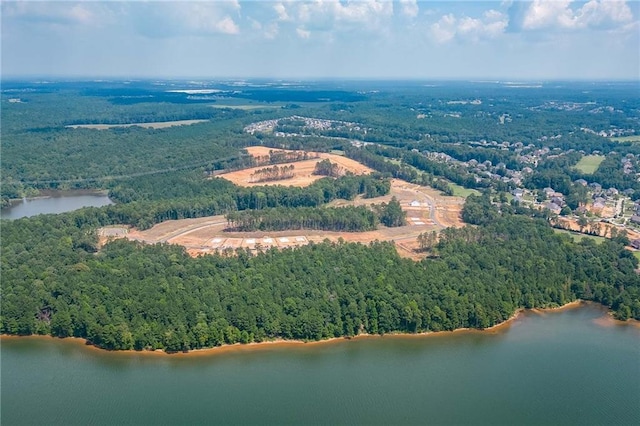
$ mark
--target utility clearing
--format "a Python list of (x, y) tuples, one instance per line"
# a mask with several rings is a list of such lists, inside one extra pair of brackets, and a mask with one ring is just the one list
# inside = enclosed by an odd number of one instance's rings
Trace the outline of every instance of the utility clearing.
[(139, 127), (153, 129), (159, 129), (177, 126), (189, 125), (210, 121), (208, 120), (176, 120), (178, 121), (155, 122), (120, 124), (89, 124), (69, 125), (64, 127), (69, 128), (74, 128), (72, 129), (82, 128), (98, 130), (105, 130), (113, 128), (120, 128), (137, 126)]

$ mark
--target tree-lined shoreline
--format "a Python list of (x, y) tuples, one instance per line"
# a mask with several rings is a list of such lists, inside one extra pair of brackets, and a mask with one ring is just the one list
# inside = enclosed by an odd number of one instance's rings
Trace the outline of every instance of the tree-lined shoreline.
[[(277, 339), (259, 342), (227, 344), (214, 347), (178, 352), (169, 352), (162, 350), (108, 350), (95, 345), (86, 339), (75, 337), (67, 337), (63, 338), (46, 335), (30, 335), (26, 336), (18, 335), (0, 334), (0, 339), (35, 339), (56, 340), (68, 342), (76, 342), (90, 350), (95, 350), (104, 353), (123, 355), (164, 356), (213, 356), (231, 352), (238, 352), (273, 348), (302, 347), (315, 347), (319, 345), (326, 345), (355, 340), (388, 338), (387, 339), (422, 338), (429, 338), (464, 333), (499, 333), (505, 331), (525, 313), (554, 313), (570, 309), (574, 309), (591, 304), (598, 306), (603, 306), (592, 302), (587, 302), (580, 300), (576, 300), (557, 307), (526, 309), (519, 309), (508, 319), (501, 323), (486, 329), (461, 328), (449, 331), (413, 333), (361, 334), (351, 337), (338, 337), (315, 341)], [(640, 328), (640, 321), (631, 319), (622, 322), (613, 318), (610, 311), (607, 311), (605, 318), (617, 325), (628, 325)]]

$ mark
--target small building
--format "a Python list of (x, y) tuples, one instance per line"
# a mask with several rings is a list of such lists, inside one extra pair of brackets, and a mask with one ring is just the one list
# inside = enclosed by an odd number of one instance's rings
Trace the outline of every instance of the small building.
[(588, 184), (589, 183), (585, 180), (583, 179), (579, 179), (574, 182), (575, 183), (583, 186), (587, 186)]
[(563, 197), (553, 196), (550, 201), (555, 204), (559, 206), (563, 206), (565, 203)]
[(629, 219), (632, 223), (636, 224), (640, 224), (640, 216), (638, 215), (634, 215)]
[(520, 188), (519, 188), (512, 190), (512, 195), (516, 197), (521, 198), (524, 194), (524, 190)]
[(595, 193), (600, 193), (602, 190), (602, 186), (598, 183), (592, 182), (594, 183), (589, 184), (589, 186), (593, 191)]
[(551, 202), (552, 203), (547, 203), (545, 206), (545, 208), (556, 214), (559, 214), (561, 211), (562, 210), (560, 206), (556, 204)]
[(636, 249), (640, 249), (640, 239), (633, 239), (630, 244), (632, 248)]

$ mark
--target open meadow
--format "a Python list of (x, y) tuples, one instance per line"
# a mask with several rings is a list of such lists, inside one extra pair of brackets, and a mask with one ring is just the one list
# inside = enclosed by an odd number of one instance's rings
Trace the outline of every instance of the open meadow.
[(587, 155), (582, 157), (575, 167), (582, 172), (586, 174), (593, 174), (605, 158), (605, 156), (599, 155)]
[(151, 129), (160, 129), (178, 126), (190, 125), (210, 121), (208, 120), (175, 120), (177, 121), (154, 122), (119, 124), (91, 124), (69, 125), (64, 127), (69, 128), (82, 128), (98, 130), (105, 130), (115, 128), (133, 127), (134, 126)]
[(636, 142), (640, 142), (640, 135), (632, 135), (630, 136), (624, 136), (614, 137), (608, 138), (612, 141), (621, 143), (626, 142), (630, 142), (634, 143)]

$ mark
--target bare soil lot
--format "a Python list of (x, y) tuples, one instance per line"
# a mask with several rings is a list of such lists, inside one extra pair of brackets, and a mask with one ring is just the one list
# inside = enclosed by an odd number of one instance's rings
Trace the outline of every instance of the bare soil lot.
[(358, 198), (353, 201), (337, 200), (330, 204), (336, 206), (377, 204), (390, 201), (395, 195), (407, 215), (407, 225), (390, 229), (382, 226), (376, 231), (349, 233), (309, 230), (296, 230), (273, 232), (226, 232), (227, 222), (224, 216), (216, 216), (163, 222), (150, 229), (143, 231), (133, 229), (121, 236), (133, 240), (154, 243), (170, 243), (184, 246), (189, 254), (194, 256), (243, 247), (253, 251), (259, 249), (296, 247), (314, 242), (318, 243), (325, 240), (334, 241), (342, 240), (351, 242), (368, 243), (374, 241), (393, 241), (400, 255), (418, 260), (422, 256), (416, 253), (418, 234), (427, 231), (436, 231), (451, 226), (463, 226), (459, 215), (465, 199), (458, 197), (447, 197), (430, 188), (408, 183), (393, 178), (390, 195), (371, 199)]
[(560, 217), (556, 219), (559, 225), (560, 224), (562, 229), (570, 230), (578, 233), (582, 232), (583, 233), (591, 232), (596, 235), (607, 238), (611, 238), (612, 232), (614, 228), (619, 232), (625, 232), (630, 240), (639, 239), (640, 237), (640, 233), (632, 229), (626, 228), (609, 223), (603, 222), (597, 222), (596, 224), (598, 227), (597, 232), (594, 233), (593, 224), (589, 224), (586, 226), (581, 228), (576, 219)]
[[(239, 248), (246, 248), (253, 251), (271, 248), (286, 248), (321, 242), (325, 240), (334, 241), (342, 240), (351, 242), (368, 243), (374, 241), (393, 241), (400, 255), (416, 259), (423, 257), (416, 252), (418, 234), (427, 231), (437, 231), (450, 226), (458, 227), (463, 226), (460, 215), (465, 198), (443, 196), (439, 191), (397, 179), (392, 179), (390, 193), (386, 196), (369, 199), (359, 197), (352, 201), (336, 200), (329, 206), (366, 205), (385, 203), (395, 197), (400, 203), (407, 216), (407, 224), (401, 227), (389, 228), (382, 226), (376, 231), (350, 233), (307, 230), (297, 230), (274, 232), (226, 232), (227, 222), (224, 216), (216, 216), (163, 222), (143, 231), (132, 229), (125, 231), (101, 230), (101, 235), (151, 243), (166, 243), (182, 245), (193, 256)], [(273, 185), (306, 186), (323, 176), (312, 176), (316, 163), (323, 159), (327, 159), (356, 174), (372, 173), (371, 169), (357, 162), (335, 154), (320, 153), (319, 158), (292, 163), (295, 167), (296, 176), (290, 179), (265, 183), (250, 183), (250, 177), (259, 167), (218, 175), (239, 185), (252, 186), (269, 184)], [(272, 149), (267, 147), (249, 147), (248, 152), (254, 156), (267, 156)]]
[[(325, 176), (312, 175), (316, 164), (323, 159), (329, 159), (331, 162), (336, 163), (346, 170), (358, 175), (371, 173), (373, 170), (353, 160), (339, 155), (326, 153), (318, 153), (319, 158), (296, 162), (279, 164), (278, 166), (283, 166), (294, 165), (294, 177), (275, 181), (265, 182), (251, 182), (251, 175), (266, 166), (257, 167), (216, 175), (230, 181), (237, 185), (246, 187), (272, 185), (276, 185), (304, 187)], [(253, 156), (268, 156), (270, 151), (275, 151), (279, 149), (259, 146), (245, 148)]]

